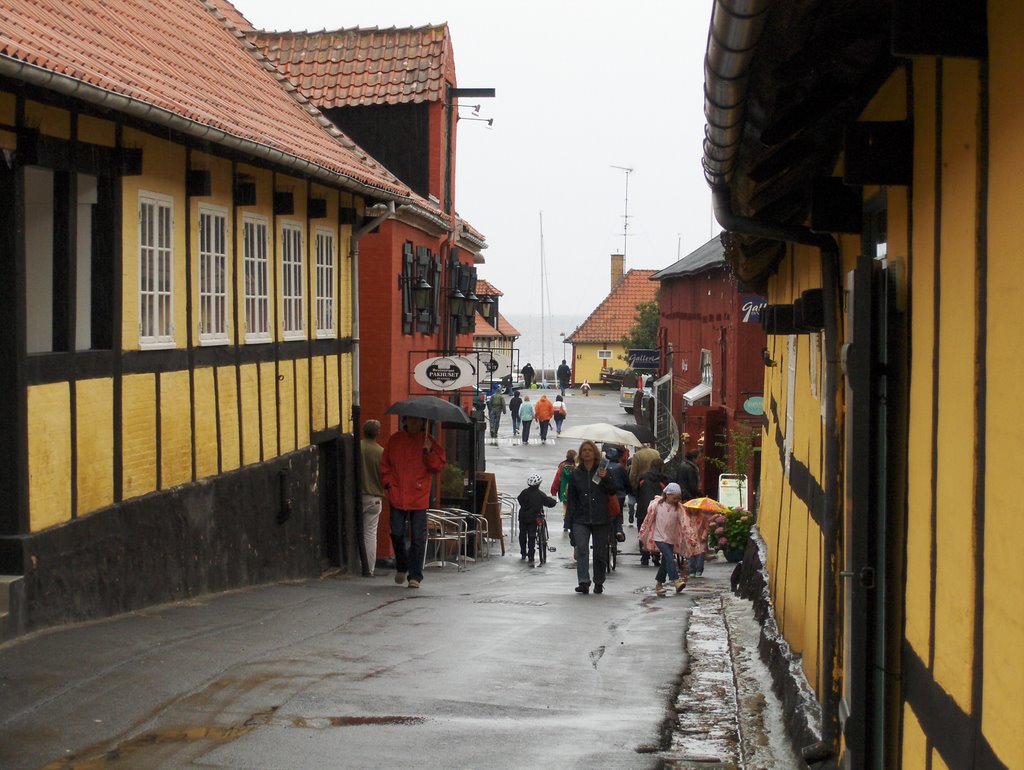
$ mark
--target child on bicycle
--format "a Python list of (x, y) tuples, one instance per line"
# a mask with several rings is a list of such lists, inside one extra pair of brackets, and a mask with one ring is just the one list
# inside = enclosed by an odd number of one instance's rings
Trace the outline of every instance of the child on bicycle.
[(531, 474), (527, 480), (527, 487), (521, 491), (517, 498), (519, 506), (519, 540), (521, 551), (521, 560), (527, 560), (531, 567), (535, 562), (535, 553), (537, 536), (538, 522), (544, 518), (543, 507), (553, 507), (558, 503), (555, 499), (541, 491), (540, 486), (542, 480), (540, 474)]

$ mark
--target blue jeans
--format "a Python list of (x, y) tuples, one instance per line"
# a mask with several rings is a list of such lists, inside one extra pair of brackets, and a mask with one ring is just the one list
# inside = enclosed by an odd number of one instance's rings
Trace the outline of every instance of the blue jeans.
[(513, 431), (513, 435), (518, 434), (521, 426), (521, 420), (517, 414), (513, 413), (511, 416)]
[(590, 576), (588, 560), (588, 552), (591, 540), (593, 545), (593, 581), (595, 585), (604, 585), (607, 568), (607, 554), (608, 540), (611, 528), (610, 524), (594, 525), (576, 523), (572, 524), (572, 535), (576, 545), (577, 577), (579, 583), (590, 584)]
[(545, 420), (546, 421), (539, 421), (538, 423), (540, 431), (540, 436), (542, 442), (546, 441), (548, 431), (550, 426), (550, 422)]
[(664, 583), (667, 574), (668, 578), (674, 582), (679, 576), (672, 545), (669, 543), (658, 541), (654, 541), (662, 556), (656, 576), (656, 582)]
[[(396, 560), (396, 571), (406, 573), (409, 580), (423, 581), (423, 566), (425, 555), (426, 529), (426, 510), (405, 510), (392, 508), (390, 515), (391, 538)], [(406, 530), (411, 530), (411, 541)]]
[(502, 414), (499, 410), (492, 410), (489, 415), (490, 425), (490, 433), (491, 437), (497, 437)]
[(688, 571), (689, 574), (698, 574), (703, 572), (704, 568), (705, 557), (703, 553), (699, 555), (688, 557), (687, 561)]
[(564, 419), (564, 417), (560, 418), (556, 416), (555, 419), (556, 433), (559, 434), (561, 433), (561, 430)]

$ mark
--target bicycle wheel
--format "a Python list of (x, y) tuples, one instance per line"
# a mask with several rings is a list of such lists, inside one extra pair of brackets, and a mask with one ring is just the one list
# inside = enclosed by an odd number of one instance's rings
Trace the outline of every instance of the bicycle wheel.
[(537, 544), (539, 555), (539, 561), (542, 565), (546, 563), (547, 559), (548, 537), (548, 533), (546, 520), (542, 520), (538, 527), (537, 540)]

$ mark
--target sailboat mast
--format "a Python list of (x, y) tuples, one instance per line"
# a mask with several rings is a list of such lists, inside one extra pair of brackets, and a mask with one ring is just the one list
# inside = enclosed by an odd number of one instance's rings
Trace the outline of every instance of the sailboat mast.
[(544, 246), (543, 223), (543, 214), (542, 210), (539, 214), (540, 240), (540, 288), (541, 310), (541, 356), (540, 379), (544, 380), (545, 362), (545, 338), (546, 334), (545, 323), (545, 306), (544, 285), (545, 267)]

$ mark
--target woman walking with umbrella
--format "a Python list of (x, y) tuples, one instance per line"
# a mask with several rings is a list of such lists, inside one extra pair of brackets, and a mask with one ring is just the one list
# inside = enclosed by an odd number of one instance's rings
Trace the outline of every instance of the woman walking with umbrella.
[(422, 570), (426, 537), (426, 510), (429, 505), (431, 486), (431, 475), (440, 472), (447, 462), (443, 447), (424, 430), (426, 421), (420, 416), (405, 415), (404, 428), (391, 436), (381, 458), (381, 477), (390, 502), (390, 527), (396, 562), (395, 583), (402, 584), (408, 578), (409, 588), (418, 588), (423, 578)]
[(615, 493), (615, 488), (607, 469), (607, 462), (599, 462), (600, 452), (593, 441), (585, 440), (581, 443), (578, 455), (579, 463), (570, 476), (568, 484), (568, 520), (570, 525), (571, 541), (576, 550), (578, 584), (574, 591), (583, 594), (589, 593), (591, 585), (587, 554), (592, 541), (593, 549), (593, 577), (594, 593), (599, 594), (603, 592), (606, 571), (607, 547), (611, 529), (608, 498)]

